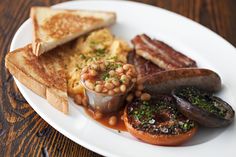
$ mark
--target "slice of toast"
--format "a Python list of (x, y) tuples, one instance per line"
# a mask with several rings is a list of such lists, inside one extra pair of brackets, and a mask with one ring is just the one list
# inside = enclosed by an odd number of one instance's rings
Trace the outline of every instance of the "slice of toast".
[(32, 46), (33, 46), (33, 52), (37, 57), (45, 52), (74, 39), (79, 36), (99, 28), (106, 27), (116, 22), (116, 14), (112, 12), (93, 11), (79, 10), (68, 10), (54, 9), (47, 7), (32, 7), (31, 9), (30, 16), (33, 22), (33, 30), (34, 30)]
[(61, 62), (61, 57), (58, 53), (49, 52), (37, 58), (33, 53), (31, 44), (24, 47), (8, 53), (5, 58), (5, 64), (11, 74), (18, 80), (34, 92), (42, 97), (47, 99), (49, 103), (59, 110), (66, 114), (68, 113), (68, 100), (67, 91), (66, 74), (63, 69), (63, 65)]

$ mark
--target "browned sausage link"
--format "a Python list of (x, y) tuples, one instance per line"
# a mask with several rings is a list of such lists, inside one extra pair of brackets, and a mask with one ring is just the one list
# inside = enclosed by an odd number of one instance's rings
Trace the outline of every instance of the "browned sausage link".
[(154, 93), (170, 93), (172, 89), (174, 89), (181, 86), (195, 86), (203, 90), (205, 90), (211, 92), (216, 92), (220, 90), (221, 86), (221, 80), (218, 74), (213, 71), (207, 69), (191, 68), (181, 68), (183, 69), (179, 69), (173, 70), (160, 72), (146, 77), (141, 80), (144, 84), (145, 89), (147, 92)]

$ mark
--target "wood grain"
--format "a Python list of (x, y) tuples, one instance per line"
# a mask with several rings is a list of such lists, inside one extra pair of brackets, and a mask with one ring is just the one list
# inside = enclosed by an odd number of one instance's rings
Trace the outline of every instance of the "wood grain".
[[(87, 157), (88, 156), (101, 156), (73, 142), (54, 129), (41, 118), (37, 114), (27, 103), (18, 90), (11, 75), (6, 71), (4, 64), (4, 58), (9, 49), (10, 44), (13, 36), (16, 31), (20, 26), (29, 16), (29, 10), (31, 6), (49, 6), (66, 0), (0, 0), (0, 45), (1, 67), (0, 71), (1, 75), (0, 82), (1, 87), (0, 96), (0, 156), (54, 156), (66, 156), (70, 157), (81, 156)], [(220, 35), (231, 43), (236, 47), (236, 1), (232, 0), (154, 0), (138, 0), (138, 1), (170, 10), (194, 20), (209, 28)]]

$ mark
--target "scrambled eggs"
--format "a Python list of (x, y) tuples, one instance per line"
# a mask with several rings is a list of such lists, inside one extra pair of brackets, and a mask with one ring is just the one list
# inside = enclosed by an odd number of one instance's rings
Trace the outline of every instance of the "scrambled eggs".
[(104, 60), (113, 60), (122, 62), (126, 63), (127, 61), (127, 57), (128, 53), (131, 49), (127, 43), (114, 37), (111, 32), (107, 29), (102, 29), (91, 33), (86, 37), (82, 37), (77, 40), (73, 55), (69, 58), (67, 67), (66, 67), (68, 71), (68, 84), (67, 82), (68, 88), (68, 93), (72, 96), (76, 94), (80, 94), (83, 95), (84, 90), (81, 84), (80, 83), (80, 74), (83, 67), (87, 65), (91, 62), (93, 61)]

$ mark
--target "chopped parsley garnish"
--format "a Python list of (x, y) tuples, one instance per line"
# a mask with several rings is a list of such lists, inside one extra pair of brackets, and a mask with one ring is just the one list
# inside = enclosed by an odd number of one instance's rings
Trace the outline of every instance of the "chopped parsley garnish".
[(94, 40), (90, 42), (90, 46), (93, 47), (94, 47), (101, 42), (95, 41)]
[(111, 56), (113, 57), (109, 57), (108, 56), (107, 61), (114, 61), (114, 62), (118, 60), (118, 57), (116, 56)]
[(145, 105), (149, 105), (150, 104), (146, 101), (143, 101), (144, 106)]
[(154, 118), (154, 116), (155, 108), (152, 108), (152, 106), (141, 104), (139, 108), (137, 108), (139, 109), (133, 112), (135, 118), (141, 122), (143, 124), (147, 123)]
[(110, 76), (108, 72), (106, 72), (101, 75), (101, 79), (105, 81), (105, 80), (109, 79)]
[(188, 119), (181, 114), (173, 103), (176, 103), (173, 101), (169, 101), (164, 99), (160, 99), (160, 100), (149, 101), (145, 101), (137, 100), (136, 101), (133, 106), (128, 108), (128, 113), (132, 118), (134, 122), (134, 127), (139, 130), (142, 130), (147, 131), (150, 133), (154, 133), (154, 134), (158, 133), (165, 134), (178, 134), (183, 132), (187, 132), (195, 126), (194, 122)]
[(180, 124), (180, 127), (184, 130), (189, 130), (194, 127), (194, 124), (190, 122), (188, 121), (190, 120), (186, 120), (186, 121)]
[(177, 96), (184, 98), (186, 100), (192, 104), (195, 105), (205, 111), (218, 115), (222, 117), (224, 117), (226, 113), (226, 110), (222, 109), (217, 107), (217, 102), (212, 99), (212, 95), (208, 93), (202, 91), (196, 88), (192, 87), (184, 87), (186, 88), (182, 88), (178, 90), (177, 91)]
[(101, 57), (105, 56), (105, 49), (95, 49), (93, 52), (97, 55), (95, 56), (100, 56)]
[(106, 67), (107, 70), (115, 70), (117, 68), (122, 67), (122, 64), (113, 62), (108, 62), (108, 65)]
[(84, 54), (80, 54), (79, 57), (82, 59), (86, 59), (87, 58)]
[(86, 62), (91, 62), (96, 61), (100, 59), (99, 57), (88, 57), (86, 60)]

